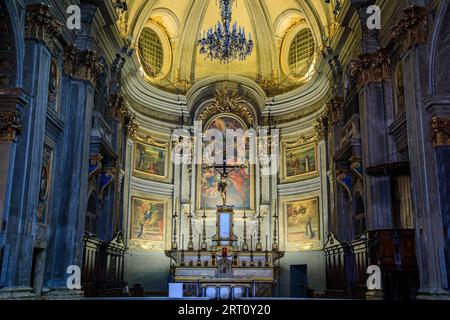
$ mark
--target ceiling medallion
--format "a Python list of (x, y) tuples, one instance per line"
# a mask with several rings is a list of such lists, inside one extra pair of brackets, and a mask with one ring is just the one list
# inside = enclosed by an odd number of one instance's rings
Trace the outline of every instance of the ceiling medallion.
[(219, 21), (216, 26), (212, 27), (206, 32), (204, 31), (202, 37), (201, 32), (198, 42), (200, 49), (200, 53), (211, 60), (211, 61), (215, 59), (226, 64), (238, 59), (242, 61), (246, 59), (246, 57), (251, 55), (254, 44), (249, 33), (247, 41), (245, 30), (245, 28), (238, 27), (236, 21), (231, 29), (232, 9), (233, 4), (238, 0), (218, 0), (220, 10), (221, 22)]

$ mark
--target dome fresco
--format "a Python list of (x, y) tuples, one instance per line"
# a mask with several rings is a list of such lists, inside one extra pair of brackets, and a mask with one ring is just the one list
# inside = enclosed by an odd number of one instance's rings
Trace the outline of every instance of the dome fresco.
[[(177, 1), (161, 0), (152, 2), (132, 0), (128, 4), (129, 8), (126, 23), (128, 27), (123, 33), (124, 37), (132, 37), (134, 46), (138, 49), (141, 68), (141, 76), (149, 83), (163, 90), (175, 93), (184, 93), (200, 80), (213, 76), (239, 76), (253, 81), (266, 91), (267, 95), (271, 96), (287, 92), (300, 87), (312, 79), (316, 72), (316, 66), (321, 48), (322, 25), (329, 25), (330, 8), (324, 6), (322, 1), (313, 1), (314, 7), (306, 6), (304, 2), (295, 0), (279, 1), (266, 0), (262, 1), (253, 1), (239, 0), (233, 3), (231, 25), (237, 24), (255, 42), (252, 54), (242, 61), (238, 60), (227, 63), (207, 59), (199, 53), (198, 39), (207, 31), (215, 26), (220, 19), (219, 8), (216, 1), (203, 0), (197, 1), (181, 0)], [(142, 53), (141, 44), (144, 38), (148, 38), (149, 30), (156, 30), (162, 43), (162, 55), (165, 61), (156, 74), (153, 67), (149, 67), (146, 56), (149, 53)], [(289, 67), (282, 64), (289, 59)]]

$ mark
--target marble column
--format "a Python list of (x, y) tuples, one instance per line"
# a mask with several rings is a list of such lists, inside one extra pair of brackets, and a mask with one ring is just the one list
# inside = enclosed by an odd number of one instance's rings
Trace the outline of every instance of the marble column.
[[(11, 183), (11, 192), (8, 201), (7, 209), (3, 218), (7, 235), (5, 239), (5, 255), (7, 259), (3, 273), (7, 279), (0, 295), (4, 297), (15, 298), (31, 297), (35, 294), (40, 296), (45, 259), (43, 253), (38, 257), (33, 257), (37, 231), (38, 230), (37, 221), (38, 197), (40, 186), (42, 160), (48, 99), (49, 73), (54, 41), (61, 31), (61, 23), (54, 19), (49, 11), (49, 7), (43, 4), (33, 4), (26, 7), (25, 44), (24, 71), (23, 86), (30, 96), (28, 108), (24, 109), (22, 113), (22, 122), (23, 134), (17, 138), (17, 145), (15, 149), (13, 176)], [(36, 259), (36, 271), (34, 275), (31, 274), (33, 259)]]
[(102, 68), (99, 58), (95, 52), (87, 50), (82, 51), (74, 47), (66, 47), (63, 68), (63, 95), (61, 106), (66, 125), (63, 137), (64, 141), (64, 158), (59, 164), (64, 167), (61, 172), (65, 173), (61, 186), (60, 203), (58, 224), (56, 227), (53, 271), (47, 283), (49, 289), (48, 298), (71, 296), (77, 296), (81, 293), (75, 290), (69, 291), (66, 286), (67, 275), (66, 270), (71, 265), (82, 266), (83, 238), (85, 228), (84, 224), (88, 193), (88, 175), (90, 152), (90, 139), (92, 124), (92, 115), (94, 100), (94, 90), (93, 85)]
[[(442, 119), (449, 118), (449, 98), (435, 96), (428, 91), (429, 74), (431, 59), (429, 55), (428, 36), (429, 27), (428, 23), (427, 8), (412, 6), (405, 9), (393, 29), (393, 38), (400, 44), (404, 71), (404, 79), (412, 79), (405, 82), (405, 95), (409, 158), (410, 162), (412, 199), (415, 216), (416, 242), (416, 252), (419, 271), (420, 287), (417, 298), (430, 299), (448, 298), (448, 280), (445, 253), (446, 249), (445, 230), (445, 208), (448, 203), (448, 193), (443, 198), (441, 193), (445, 191), (449, 174), (445, 163), (448, 159), (446, 153), (446, 146), (438, 143), (438, 133), (432, 128)], [(435, 138), (434, 143), (430, 140), (430, 135)], [(412, 25), (409, 21), (416, 21)]]
[[(388, 54), (380, 49), (377, 29), (369, 29), (367, 23), (369, 16), (367, 9), (375, 1), (351, 0), (352, 4), (357, 10), (359, 16), (362, 31), (361, 54), (350, 62), (350, 74), (357, 79), (359, 85), (361, 138), (362, 146), (362, 163), (365, 168), (384, 164), (389, 162), (389, 137), (386, 125), (386, 115), (388, 106), (386, 97), (385, 82), (390, 78)], [(376, 177), (368, 176), (364, 171), (363, 179), (365, 192), (367, 223), (367, 230), (373, 230), (393, 227), (390, 177)]]

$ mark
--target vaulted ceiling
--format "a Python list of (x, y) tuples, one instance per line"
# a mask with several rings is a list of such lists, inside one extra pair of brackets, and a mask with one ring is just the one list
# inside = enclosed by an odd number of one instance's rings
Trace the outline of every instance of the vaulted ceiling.
[[(327, 34), (332, 15), (332, 6), (326, 4), (324, 0), (238, 0), (233, 9), (233, 24), (236, 20), (239, 25), (245, 27), (247, 33), (251, 33), (255, 43), (255, 48), (251, 56), (244, 61), (235, 61), (228, 64), (207, 60), (199, 53), (197, 42), (200, 33), (215, 25), (220, 18), (217, 0), (128, 0), (128, 10), (119, 23), (122, 36), (132, 42), (140, 62), (144, 59), (139, 49), (140, 36), (144, 28), (152, 28), (161, 39), (164, 60), (161, 71), (157, 76), (148, 74), (141, 67), (141, 75), (151, 84), (171, 92), (185, 92), (198, 81), (213, 77), (241, 77), (254, 81), (265, 90), (273, 90), (274, 94), (291, 90), (305, 84), (314, 75), (314, 64), (320, 56), (319, 53), (322, 47), (323, 36)], [(302, 77), (292, 75), (286, 65), (288, 58), (289, 44), (299, 30), (304, 28), (311, 28), (316, 47), (314, 57), (311, 61), (311, 72)]]

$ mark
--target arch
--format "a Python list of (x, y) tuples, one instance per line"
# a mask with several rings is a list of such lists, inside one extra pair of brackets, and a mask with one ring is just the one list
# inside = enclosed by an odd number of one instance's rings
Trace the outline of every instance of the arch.
[(430, 94), (449, 94), (448, 84), (450, 81), (450, 75), (448, 71), (450, 68), (450, 61), (448, 57), (450, 54), (450, 33), (448, 33), (448, 27), (450, 24), (450, 6), (448, 1), (442, 1), (439, 10), (436, 20), (435, 28), (432, 35), (431, 49), (431, 53), (430, 55), (431, 59), (429, 80), (430, 84)]
[(1, 0), (0, 3), (0, 41), (2, 44), (3, 50), (0, 51), (0, 88), (8, 88), (17, 87), (21, 85), (20, 66), (18, 57), (17, 38), (18, 38), (16, 26), (13, 24), (18, 20), (15, 16), (15, 11), (10, 2), (5, 3), (5, 1)]
[(97, 190), (93, 188), (89, 194), (88, 199), (86, 210), (85, 219), (85, 232), (94, 235), (98, 235), (98, 224), (97, 226), (99, 212), (98, 203), (98, 195)]

